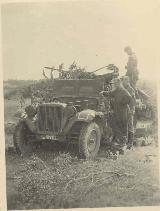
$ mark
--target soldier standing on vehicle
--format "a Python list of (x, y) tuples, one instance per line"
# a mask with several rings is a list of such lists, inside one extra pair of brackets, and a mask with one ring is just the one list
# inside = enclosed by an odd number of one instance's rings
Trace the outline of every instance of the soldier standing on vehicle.
[(128, 92), (122, 85), (121, 82), (121, 80), (117, 78), (116, 78), (112, 80), (115, 87), (115, 89), (114, 90), (110, 92), (106, 91), (102, 91), (100, 94), (104, 95), (102, 96), (106, 96), (108, 95), (113, 99), (112, 106), (113, 112), (111, 120), (111, 126), (113, 133), (114, 137), (113, 141), (114, 141), (115, 148), (117, 148), (122, 154), (124, 151), (123, 149), (126, 144), (127, 144), (128, 126), (128, 106), (130, 103), (132, 99), (131, 95)]
[(128, 59), (127, 65), (125, 67), (126, 71), (127, 69), (126, 76), (128, 76), (129, 77), (130, 85), (135, 89), (138, 78), (138, 74), (139, 75), (137, 67), (138, 63), (137, 58), (135, 54), (132, 50), (131, 47), (128, 46), (124, 48), (124, 50), (127, 54), (129, 56)]
[(132, 148), (134, 139), (134, 122), (135, 108), (136, 102), (135, 91), (130, 85), (129, 78), (128, 76), (124, 76), (120, 79), (122, 79), (122, 81), (124, 88), (128, 91), (132, 98), (132, 99), (129, 105), (128, 116), (128, 139), (127, 148), (130, 149)]

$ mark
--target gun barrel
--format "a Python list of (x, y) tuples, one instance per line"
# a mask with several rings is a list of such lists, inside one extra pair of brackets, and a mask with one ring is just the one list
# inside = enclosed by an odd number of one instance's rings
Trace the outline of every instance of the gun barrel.
[(112, 64), (108, 64), (110, 65), (104, 66), (95, 70), (89, 73), (94, 73), (102, 69), (106, 68), (110, 70), (117, 70), (118, 72), (118, 68), (114, 65)]
[(53, 67), (45, 67), (43, 68), (49, 69), (53, 69)]
[(150, 96), (142, 90), (139, 88), (137, 88), (138, 93), (142, 98), (146, 99), (146, 100), (150, 98)]
[(100, 70), (106, 68), (104, 67), (108, 67), (109, 66), (104, 66), (102, 67), (97, 69), (91, 72), (88, 73), (94, 73)]

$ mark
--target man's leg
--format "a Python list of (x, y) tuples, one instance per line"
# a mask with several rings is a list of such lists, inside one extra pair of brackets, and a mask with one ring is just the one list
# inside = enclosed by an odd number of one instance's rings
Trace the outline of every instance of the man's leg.
[(113, 141), (112, 139), (111, 149), (113, 153), (121, 152), (119, 153), (124, 154), (124, 147), (126, 146), (127, 142), (127, 136), (128, 126), (127, 119), (128, 118), (124, 117), (124, 112), (123, 114), (117, 113), (118, 114), (114, 114), (114, 118), (111, 120), (113, 120), (112, 123), (112, 128), (114, 136)]
[(124, 154), (124, 149), (125, 151), (128, 140), (128, 114), (127, 109), (125, 110), (124, 108), (124, 113), (123, 111), (120, 115), (120, 120), (122, 120), (118, 123), (120, 123), (119, 125), (119, 129), (120, 133), (119, 136), (119, 152), (120, 154)]
[(134, 117), (132, 114), (129, 114), (128, 119), (128, 137), (127, 148), (130, 149), (132, 148), (134, 139), (134, 125), (133, 123), (134, 119), (133, 121)]

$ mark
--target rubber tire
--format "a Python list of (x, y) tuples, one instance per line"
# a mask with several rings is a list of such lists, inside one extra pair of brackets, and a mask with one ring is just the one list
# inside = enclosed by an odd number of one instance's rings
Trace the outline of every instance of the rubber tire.
[[(101, 132), (99, 126), (94, 122), (90, 123), (86, 125), (86, 123), (82, 128), (80, 132), (79, 141), (79, 153), (81, 158), (86, 159), (91, 159), (95, 158), (99, 150), (100, 146), (101, 136)], [(95, 151), (89, 152), (88, 149), (87, 144), (88, 138), (93, 130), (96, 132), (97, 139), (96, 140), (96, 146), (94, 150)]]
[(18, 154), (23, 156), (27, 156), (31, 154), (32, 152), (32, 147), (31, 143), (28, 142), (27, 138), (27, 134), (31, 133), (30, 132), (25, 123), (26, 122), (19, 122), (16, 127), (13, 135), (13, 140), (15, 148)]

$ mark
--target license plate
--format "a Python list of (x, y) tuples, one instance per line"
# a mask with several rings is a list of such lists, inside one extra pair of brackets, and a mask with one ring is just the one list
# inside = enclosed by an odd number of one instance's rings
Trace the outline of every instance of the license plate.
[(45, 135), (40, 137), (44, 140), (46, 139), (51, 140), (57, 140), (57, 136), (53, 135)]

